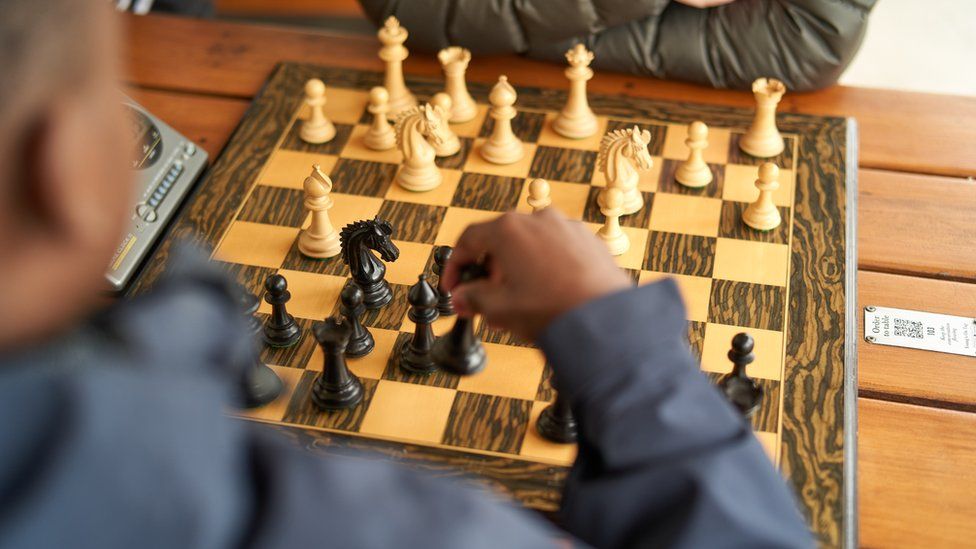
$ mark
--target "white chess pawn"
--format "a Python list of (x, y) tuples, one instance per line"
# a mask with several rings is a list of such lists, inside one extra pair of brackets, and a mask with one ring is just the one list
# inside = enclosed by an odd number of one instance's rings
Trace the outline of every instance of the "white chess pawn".
[(385, 88), (378, 86), (370, 89), (368, 110), (373, 116), (371, 125), (363, 137), (364, 145), (369, 149), (380, 151), (392, 149), (396, 144), (395, 133), (387, 118), (389, 110), (389, 94)]
[(478, 111), (477, 106), (466, 87), (465, 74), (472, 55), (469, 50), (459, 47), (448, 47), (438, 52), (438, 59), (442, 66), (445, 76), (445, 91), (452, 98), (453, 106), (450, 123), (463, 123), (474, 119)]
[(441, 120), (444, 136), (439, 146), (434, 144), (435, 152), (437, 157), (448, 157), (458, 153), (461, 148), (461, 143), (459, 137), (449, 128), (449, 121), (452, 115), (452, 98), (446, 93), (441, 92), (434, 95), (431, 99), (430, 104), (439, 115)]
[(754, 81), (752, 88), (756, 102), (756, 111), (755, 116), (747, 132), (738, 142), (741, 150), (752, 156), (760, 158), (768, 158), (776, 156), (784, 151), (784, 141), (776, 125), (775, 115), (776, 109), (786, 90), (785, 86), (780, 80), (760, 78)]
[(490, 93), (489, 100), (491, 107), (489, 114), (494, 121), (494, 125), (491, 133), (480, 149), (481, 156), (489, 162), (496, 164), (509, 164), (517, 162), (523, 158), (524, 152), (522, 141), (514, 134), (511, 124), (512, 119), (517, 115), (517, 111), (513, 106), (517, 98), (516, 90), (508, 83), (506, 76), (502, 75)]
[(551, 205), (550, 186), (547, 180), (540, 178), (534, 178), (529, 185), (529, 192), (527, 201), (530, 207), (532, 207), (533, 213), (542, 211)]
[(768, 231), (774, 229), (780, 225), (782, 219), (779, 212), (772, 199), (773, 192), (779, 188), (779, 169), (774, 163), (764, 162), (758, 170), (758, 178), (755, 183), (759, 191), (759, 198), (747, 207), (742, 216), (743, 222), (750, 227), (762, 231)]
[(629, 239), (620, 227), (619, 218), (623, 212), (623, 192), (616, 187), (606, 188), (605, 205), (600, 211), (606, 218), (604, 225), (597, 231), (597, 236), (605, 242), (611, 255), (618, 256), (627, 252), (630, 246)]
[(583, 44), (578, 44), (573, 48), (567, 51), (565, 56), (570, 65), (565, 71), (565, 75), (570, 81), (571, 86), (567, 102), (553, 122), (553, 130), (565, 137), (576, 139), (581, 139), (594, 135), (597, 131), (597, 119), (588, 104), (586, 92), (586, 84), (593, 76), (593, 71), (588, 67), (594, 57), (593, 53), (587, 50)]
[(307, 229), (301, 232), (298, 239), (298, 250), (306, 256), (314, 258), (326, 258), (333, 257), (339, 254), (341, 250), (339, 234), (332, 225), (328, 212), (333, 207), (334, 203), (330, 195), (333, 185), (331, 179), (321, 171), (320, 165), (313, 165), (311, 174), (305, 179), (303, 184), (305, 196), (304, 203), (305, 208), (311, 213), (311, 221)]
[(689, 149), (689, 158), (678, 166), (675, 173), (675, 179), (680, 183), (688, 187), (697, 188), (703, 187), (709, 184), (713, 178), (711, 170), (703, 158), (703, 152), (708, 145), (708, 128), (702, 121), (693, 121), (688, 128), (688, 136), (685, 142)]
[(409, 54), (407, 49), (403, 45), (408, 36), (407, 30), (401, 26), (396, 17), (391, 16), (386, 19), (383, 27), (379, 30), (377, 35), (383, 47), (379, 50), (379, 58), (384, 61), (386, 67), (384, 85), (390, 95), (388, 118), (395, 119), (397, 114), (403, 110), (418, 104), (416, 99), (406, 86), (402, 69), (402, 64)]
[(299, 134), (303, 141), (313, 144), (320, 144), (328, 142), (335, 137), (336, 130), (333, 124), (324, 114), (324, 106), (326, 102), (324, 83), (318, 79), (310, 79), (305, 86), (305, 100), (310, 109), (309, 118), (303, 122)]

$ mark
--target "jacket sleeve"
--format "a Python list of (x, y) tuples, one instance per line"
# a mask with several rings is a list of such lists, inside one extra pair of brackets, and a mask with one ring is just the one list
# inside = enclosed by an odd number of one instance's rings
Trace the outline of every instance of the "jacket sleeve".
[(564, 315), (546, 330), (540, 342), (554, 371), (556, 386), (572, 405), (580, 427), (579, 455), (571, 471), (564, 495), (561, 524), (582, 540), (597, 547), (809, 547), (813, 543), (784, 480), (777, 474), (745, 421), (730, 407), (692, 361), (685, 342), (687, 327), (676, 285), (669, 280), (605, 297)]
[(391, 14), (399, 16), (411, 33), (410, 45), (430, 52), (446, 45), (462, 45), (478, 53), (523, 53), (536, 58), (562, 62), (564, 52), (576, 42), (584, 42), (596, 53), (594, 68), (693, 82), (720, 88), (749, 89), (753, 80), (761, 76), (779, 77), (792, 91), (807, 91), (833, 84), (856, 54), (866, 30), (867, 17), (876, 0), (737, 0), (729, 4), (701, 10), (666, 0), (587, 0), (550, 2), (546, 0), (485, 2), (458, 0), (426, 0), (432, 4), (430, 12), (412, 8), (416, 3), (375, 0), (360, 0), (374, 21)]

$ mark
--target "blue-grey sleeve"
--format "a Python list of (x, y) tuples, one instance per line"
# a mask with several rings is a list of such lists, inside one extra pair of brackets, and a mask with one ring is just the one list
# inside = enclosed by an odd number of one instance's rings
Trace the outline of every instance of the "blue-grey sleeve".
[(571, 471), (563, 500), (562, 525), (582, 540), (599, 547), (665, 546), (670, 547), (809, 547), (813, 543), (787, 487), (766, 456), (747, 423), (729, 406), (696, 366), (687, 349), (684, 308), (674, 281), (667, 280), (595, 300), (557, 319), (544, 333), (539, 341), (555, 374), (555, 385), (571, 403), (580, 427), (579, 455)]

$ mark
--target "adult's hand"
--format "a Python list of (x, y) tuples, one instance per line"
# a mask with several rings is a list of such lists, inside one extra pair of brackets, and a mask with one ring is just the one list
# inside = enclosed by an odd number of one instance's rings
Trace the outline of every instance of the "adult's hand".
[[(632, 286), (631, 280), (615, 263), (603, 243), (579, 222), (571, 221), (552, 207), (531, 215), (507, 213), (494, 220), (469, 226), (460, 237), (443, 274), (441, 283), (445, 289), (452, 291), (455, 308), (460, 315), (482, 314), (491, 325), (507, 329), (524, 338), (532, 340), (555, 318), (587, 301)], [(489, 278), (459, 284), (459, 271), (462, 266), (477, 261), (486, 261)]]

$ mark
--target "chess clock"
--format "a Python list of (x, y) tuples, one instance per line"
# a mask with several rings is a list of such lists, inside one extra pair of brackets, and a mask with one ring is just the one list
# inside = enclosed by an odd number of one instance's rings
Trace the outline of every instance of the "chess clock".
[(167, 226), (195, 181), (207, 165), (207, 153), (129, 98), (123, 98), (133, 145), (130, 162), (136, 188), (129, 226), (110, 262), (105, 275), (113, 290), (118, 292), (124, 289)]

